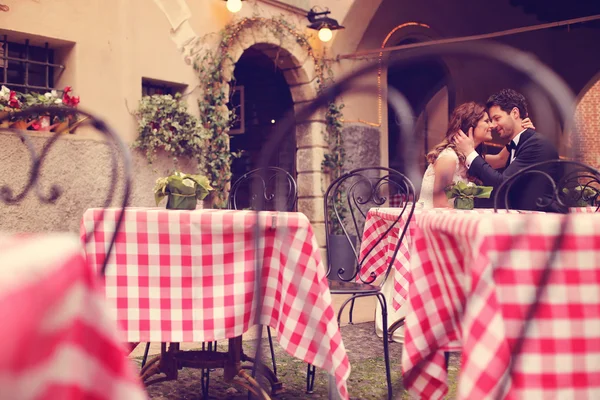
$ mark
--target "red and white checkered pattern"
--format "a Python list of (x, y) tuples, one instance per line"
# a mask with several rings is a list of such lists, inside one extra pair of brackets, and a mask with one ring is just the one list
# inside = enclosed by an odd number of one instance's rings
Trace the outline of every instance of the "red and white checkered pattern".
[(147, 399), (146, 395), (118, 337), (116, 325), (97, 286), (97, 276), (87, 267), (81, 254), (81, 245), (77, 236), (61, 234), (35, 235), (0, 235), (0, 320), (2, 324), (0, 331), (0, 342), (2, 346), (0, 353), (0, 399), (89, 399), (123, 400)]
[(589, 207), (575, 207), (569, 208), (569, 212), (574, 213), (593, 213), (597, 212), (597, 208), (599, 207), (593, 207), (587, 206)]
[[(376, 243), (397, 219), (403, 209), (399, 208), (372, 208), (367, 215), (361, 245), (360, 260), (364, 259), (359, 277), (366, 281), (372, 273), (376, 276), (382, 275), (389, 264), (399, 237), (409, 215), (408, 206), (398, 223), (383, 239), (378, 245)], [(434, 213), (485, 214), (494, 213), (493, 209), (458, 210), (447, 208), (441, 208), (425, 210), (416, 208), (414, 212), (413, 217), (396, 256), (393, 267), (396, 271), (392, 275), (394, 282), (394, 295), (392, 301), (393, 309), (398, 310), (407, 299), (410, 267), (410, 251), (416, 227), (420, 216), (426, 213)], [(502, 214), (520, 212), (515, 210), (497, 210)], [(376, 245), (376, 248), (370, 249)]]
[(404, 196), (400, 194), (394, 194), (390, 196), (389, 201), (389, 207), (395, 208), (400, 207), (402, 206), (405, 196)]
[[(240, 336), (256, 324), (268, 325), (277, 331), (277, 337), (283, 348), (295, 357), (326, 370), (335, 377), (342, 398), (348, 398), (346, 381), (351, 371), (331, 302), (331, 297), (318, 245), (308, 219), (301, 213), (261, 213), (260, 245), (257, 252), (254, 225), (257, 214), (251, 211), (209, 210), (188, 211), (140, 208), (128, 208), (106, 271), (106, 298), (115, 310), (128, 342), (207, 342)], [(109, 209), (86, 249), (88, 265), (99, 267), (119, 210)], [(90, 209), (83, 215), (82, 236), (92, 229), (100, 213), (100, 209)], [(262, 266), (260, 294), (264, 303), (258, 313), (255, 267), (257, 261)]]
[[(403, 356), (404, 385), (413, 394), (422, 398), (441, 399), (447, 391), (443, 352), (444, 346), (455, 339), (462, 340), (463, 349), (457, 399), (494, 398), (500, 389), (507, 398), (539, 399), (544, 398), (569, 399), (600, 399), (600, 254), (600, 216), (575, 214), (483, 215), (429, 214), (421, 215), (415, 234), (411, 258), (411, 277)], [(511, 358), (511, 351), (517, 340), (550, 252), (558, 236), (560, 224), (569, 217), (567, 231), (553, 266), (549, 282), (529, 329), (521, 353), (515, 358)], [(504, 389), (499, 386), (510, 363), (514, 363), (513, 373)]]

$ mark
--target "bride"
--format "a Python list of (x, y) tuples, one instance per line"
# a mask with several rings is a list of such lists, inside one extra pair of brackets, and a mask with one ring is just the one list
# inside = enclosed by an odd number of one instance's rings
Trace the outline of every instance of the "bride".
[[(452, 207), (452, 200), (448, 200), (444, 189), (452, 183), (463, 182), (469, 182), (465, 160), (465, 155), (456, 151), (452, 139), (460, 130), (467, 134), (472, 134), (477, 152), (495, 169), (503, 168), (506, 164), (509, 154), (508, 150), (504, 147), (498, 155), (485, 155), (484, 142), (491, 140), (492, 122), (484, 106), (475, 102), (468, 102), (457, 107), (452, 114), (444, 140), (433, 148), (427, 155), (428, 166), (423, 178), (419, 200), (424, 209)], [(523, 122), (523, 129), (534, 128), (529, 118), (525, 118)]]
[[(484, 106), (474, 102), (470, 102), (461, 105), (452, 113), (445, 139), (431, 150), (427, 156), (429, 164), (424, 176), (419, 201), (423, 203), (424, 208), (445, 207), (452, 207), (452, 202), (447, 200), (444, 188), (453, 182), (468, 182), (467, 170), (465, 166), (465, 155), (457, 152), (452, 140), (459, 130), (473, 135), (476, 149), (494, 169), (503, 168), (508, 160), (509, 153), (504, 147), (498, 155), (485, 155), (484, 142), (492, 139), (491, 131), (492, 123)], [(390, 324), (406, 316), (407, 309), (406, 305), (395, 311), (388, 300), (388, 320)], [(394, 279), (387, 279), (382, 288), (382, 292), (387, 299), (392, 299), (394, 291)], [(376, 332), (379, 337), (383, 337), (382, 332), (381, 306), (377, 302), (376, 323)], [(400, 327), (393, 333), (392, 340), (396, 342), (404, 343), (404, 328)], [(523, 129), (528, 128), (536, 129), (528, 118), (523, 120)]]

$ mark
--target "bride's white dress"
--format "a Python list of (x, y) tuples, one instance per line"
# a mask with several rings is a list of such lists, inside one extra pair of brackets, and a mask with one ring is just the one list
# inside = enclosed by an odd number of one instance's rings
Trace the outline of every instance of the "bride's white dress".
[[(407, 309), (406, 304), (402, 305), (398, 310), (394, 310), (392, 303), (392, 299), (394, 291), (394, 279), (393, 274), (398, 272), (393, 270), (381, 289), (383, 294), (386, 298), (388, 313), (388, 326), (401, 318), (405, 317)], [(433, 203), (433, 192), (435, 179), (434, 164), (430, 164), (425, 172), (422, 183), (419, 201), (422, 205), (418, 208), (429, 209), (434, 208)], [(445, 148), (438, 156), (436, 161), (443, 157), (448, 157), (456, 161), (456, 168), (453, 175), (453, 182), (463, 182), (468, 183), (467, 170), (464, 164), (459, 161), (458, 156), (452, 148)], [(379, 337), (382, 337), (382, 328), (381, 307), (378, 302), (375, 318), (376, 326), (376, 332)], [(404, 327), (401, 327), (395, 331), (392, 339), (396, 342), (404, 343)], [(449, 206), (452, 207), (453, 200), (449, 200)]]
[[(429, 209), (434, 208), (433, 201), (433, 196), (435, 177), (434, 164), (429, 164), (425, 172), (422, 182), (421, 190), (419, 198), (419, 201), (424, 209)], [(466, 166), (460, 162), (457, 154), (453, 149), (448, 147), (441, 152), (435, 162), (442, 158), (449, 158), (455, 160), (456, 166), (452, 180), (454, 183), (461, 182), (468, 183), (467, 172)], [(449, 200), (449, 206), (452, 207), (453, 200)]]

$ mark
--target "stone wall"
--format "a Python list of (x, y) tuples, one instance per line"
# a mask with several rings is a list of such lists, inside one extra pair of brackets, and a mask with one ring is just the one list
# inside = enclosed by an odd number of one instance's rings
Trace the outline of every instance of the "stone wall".
[[(111, 161), (110, 152), (115, 150), (100, 139), (79, 139), (74, 135), (68, 135), (56, 142), (43, 165), (40, 184), (43, 193), (47, 194), (52, 185), (58, 185), (62, 190), (62, 195), (55, 204), (42, 204), (33, 191), (18, 205), (7, 205), (0, 201), (0, 232), (28, 232), (67, 231), (78, 233), (82, 215), (86, 209), (102, 206), (109, 192), (111, 177)], [(12, 133), (0, 131), (0, 163), (2, 170), (0, 177), (0, 187), (7, 185), (12, 188), (14, 194), (19, 193), (27, 182), (31, 165), (27, 149), (18, 136)], [(145, 207), (155, 207), (153, 188), (157, 177), (167, 175), (174, 167), (170, 158), (161, 154), (153, 165), (148, 165), (145, 154), (136, 151), (132, 153), (133, 159), (133, 180), (131, 191), (130, 206)], [(34, 146), (38, 151), (48, 140), (48, 134), (32, 133), (30, 137)], [(195, 172), (195, 163), (181, 159), (178, 164), (183, 171)], [(123, 180), (121, 174), (113, 206), (117, 206), (122, 197)], [(122, 173), (122, 163), (119, 169)]]

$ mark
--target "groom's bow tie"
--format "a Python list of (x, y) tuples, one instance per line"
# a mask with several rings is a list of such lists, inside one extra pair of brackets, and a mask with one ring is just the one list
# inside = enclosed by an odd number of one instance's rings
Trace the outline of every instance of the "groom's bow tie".
[(510, 153), (511, 151), (512, 150), (513, 150), (517, 148), (517, 146), (514, 142), (514, 141), (511, 140), (506, 146), (507, 149)]

